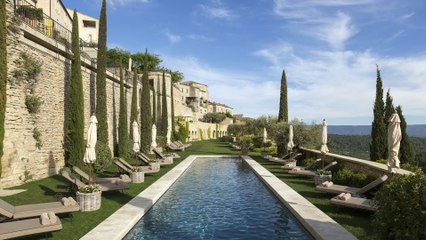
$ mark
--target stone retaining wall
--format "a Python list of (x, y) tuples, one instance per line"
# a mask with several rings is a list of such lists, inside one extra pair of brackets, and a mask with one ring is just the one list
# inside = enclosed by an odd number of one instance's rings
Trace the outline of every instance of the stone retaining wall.
[[(55, 174), (64, 166), (64, 123), (66, 106), (64, 100), (66, 86), (69, 80), (71, 57), (70, 50), (59, 43), (22, 23), (19, 33), (7, 32), (8, 68), (7, 101), (6, 107), (5, 124), (4, 153), (1, 162), (3, 167), (2, 176), (0, 180), (0, 187), (14, 186), (21, 184), (26, 181), (38, 179)], [(117, 141), (117, 130), (119, 107), (119, 79), (113, 73), (107, 73), (107, 95), (109, 138), (111, 151)], [(87, 132), (89, 117), (95, 108), (95, 88), (96, 66), (82, 57), (82, 69), (84, 96), (84, 116), (87, 121), (85, 128), (85, 133)], [(41, 72), (35, 80), (19, 80), (14, 76), (17, 69), (23, 69), (18, 63), (23, 53), (41, 64)], [(25, 104), (25, 97), (30, 94), (39, 96), (42, 102), (39, 113), (30, 114)], [(128, 105), (128, 117), (130, 117), (130, 110), (132, 89), (130, 84), (126, 84), (126, 94)], [(40, 140), (42, 144), (41, 148), (36, 148), (36, 141), (33, 136), (33, 132), (36, 127), (41, 134)], [(13, 8), (11, 4), (7, 4), (8, 21), (10, 25)]]

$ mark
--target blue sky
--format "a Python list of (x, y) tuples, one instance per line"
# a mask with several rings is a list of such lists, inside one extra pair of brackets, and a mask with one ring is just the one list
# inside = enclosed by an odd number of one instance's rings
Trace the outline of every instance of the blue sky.
[[(277, 115), (281, 74), (285, 68), (288, 82), (289, 117), (319, 122), (325, 117), (329, 124), (351, 124), (362, 125), (371, 124), (373, 103), (375, 94), (376, 64), (380, 67), (385, 93), (389, 87), (396, 105), (401, 105), (408, 124), (426, 124), (426, 3), (422, 0), (401, 1), (397, 0), (246, 0), (242, 1), (208, 0), (107, 0), (108, 26), (108, 46), (124, 48), (133, 52), (142, 51), (146, 48), (152, 53), (158, 54), (166, 67), (183, 72), (186, 79), (209, 84), (210, 99), (233, 106), (236, 112), (253, 117), (270, 114)], [(65, 6), (95, 17), (99, 16), (101, 0), (63, 0)]]

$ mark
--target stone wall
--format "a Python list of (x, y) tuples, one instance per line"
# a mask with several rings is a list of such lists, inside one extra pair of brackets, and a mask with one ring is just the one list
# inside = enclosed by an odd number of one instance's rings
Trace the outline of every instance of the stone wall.
[[(71, 51), (56, 41), (45, 36), (22, 23), (21, 30), (17, 33), (8, 32), (7, 40), (8, 62), (8, 74), (7, 97), (5, 124), (4, 154), (1, 160), (3, 168), (0, 186), (3, 187), (19, 185), (26, 181), (38, 179), (55, 174), (64, 166), (64, 121), (67, 107), (64, 101), (65, 91), (69, 79)], [(109, 136), (111, 151), (117, 140), (117, 130), (119, 107), (119, 80), (113, 73), (107, 73), (107, 96)], [(94, 113), (96, 66), (87, 59), (82, 58), (82, 69), (84, 96), (84, 115), (88, 123), (90, 114)], [(41, 64), (41, 72), (35, 80), (18, 80), (15, 76), (15, 71), (23, 67), (18, 64), (23, 53)], [(25, 104), (25, 97), (30, 94), (39, 96), (42, 102), (39, 113), (30, 114)], [(131, 92), (131, 85), (126, 83), (126, 88), (128, 107), (128, 117), (130, 117)], [(42, 144), (41, 148), (36, 148), (36, 141), (33, 136), (33, 132), (36, 127), (41, 134), (40, 140)], [(8, 23), (13, 12), (12, 6), (7, 3)], [(87, 132), (88, 124), (85, 125), (85, 132)]]

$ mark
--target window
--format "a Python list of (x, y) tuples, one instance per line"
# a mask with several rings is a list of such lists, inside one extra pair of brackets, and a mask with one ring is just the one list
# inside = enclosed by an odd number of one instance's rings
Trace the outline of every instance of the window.
[(83, 26), (86, 28), (96, 28), (96, 21), (84, 20), (83, 21)]

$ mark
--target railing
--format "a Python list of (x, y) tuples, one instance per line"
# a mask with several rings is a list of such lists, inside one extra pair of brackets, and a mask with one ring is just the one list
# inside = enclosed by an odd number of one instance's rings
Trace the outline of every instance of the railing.
[[(23, 21), (25, 23), (32, 28), (37, 30), (43, 34), (55, 40), (59, 43), (63, 44), (66, 48), (70, 48), (71, 42), (72, 32), (68, 29), (59, 23), (54, 20), (49, 16), (43, 13), (43, 10), (37, 8), (33, 5), (29, 3), (25, 0), (14, 0), (14, 7), (15, 15), (19, 16)], [(97, 51), (97, 49), (91, 46), (93, 44), (88, 43), (81, 39), (80, 40), (80, 44), (81, 48), (91, 48)], [(81, 56), (87, 59), (92, 61), (92, 59), (87, 53), (82, 50), (81, 52)]]

